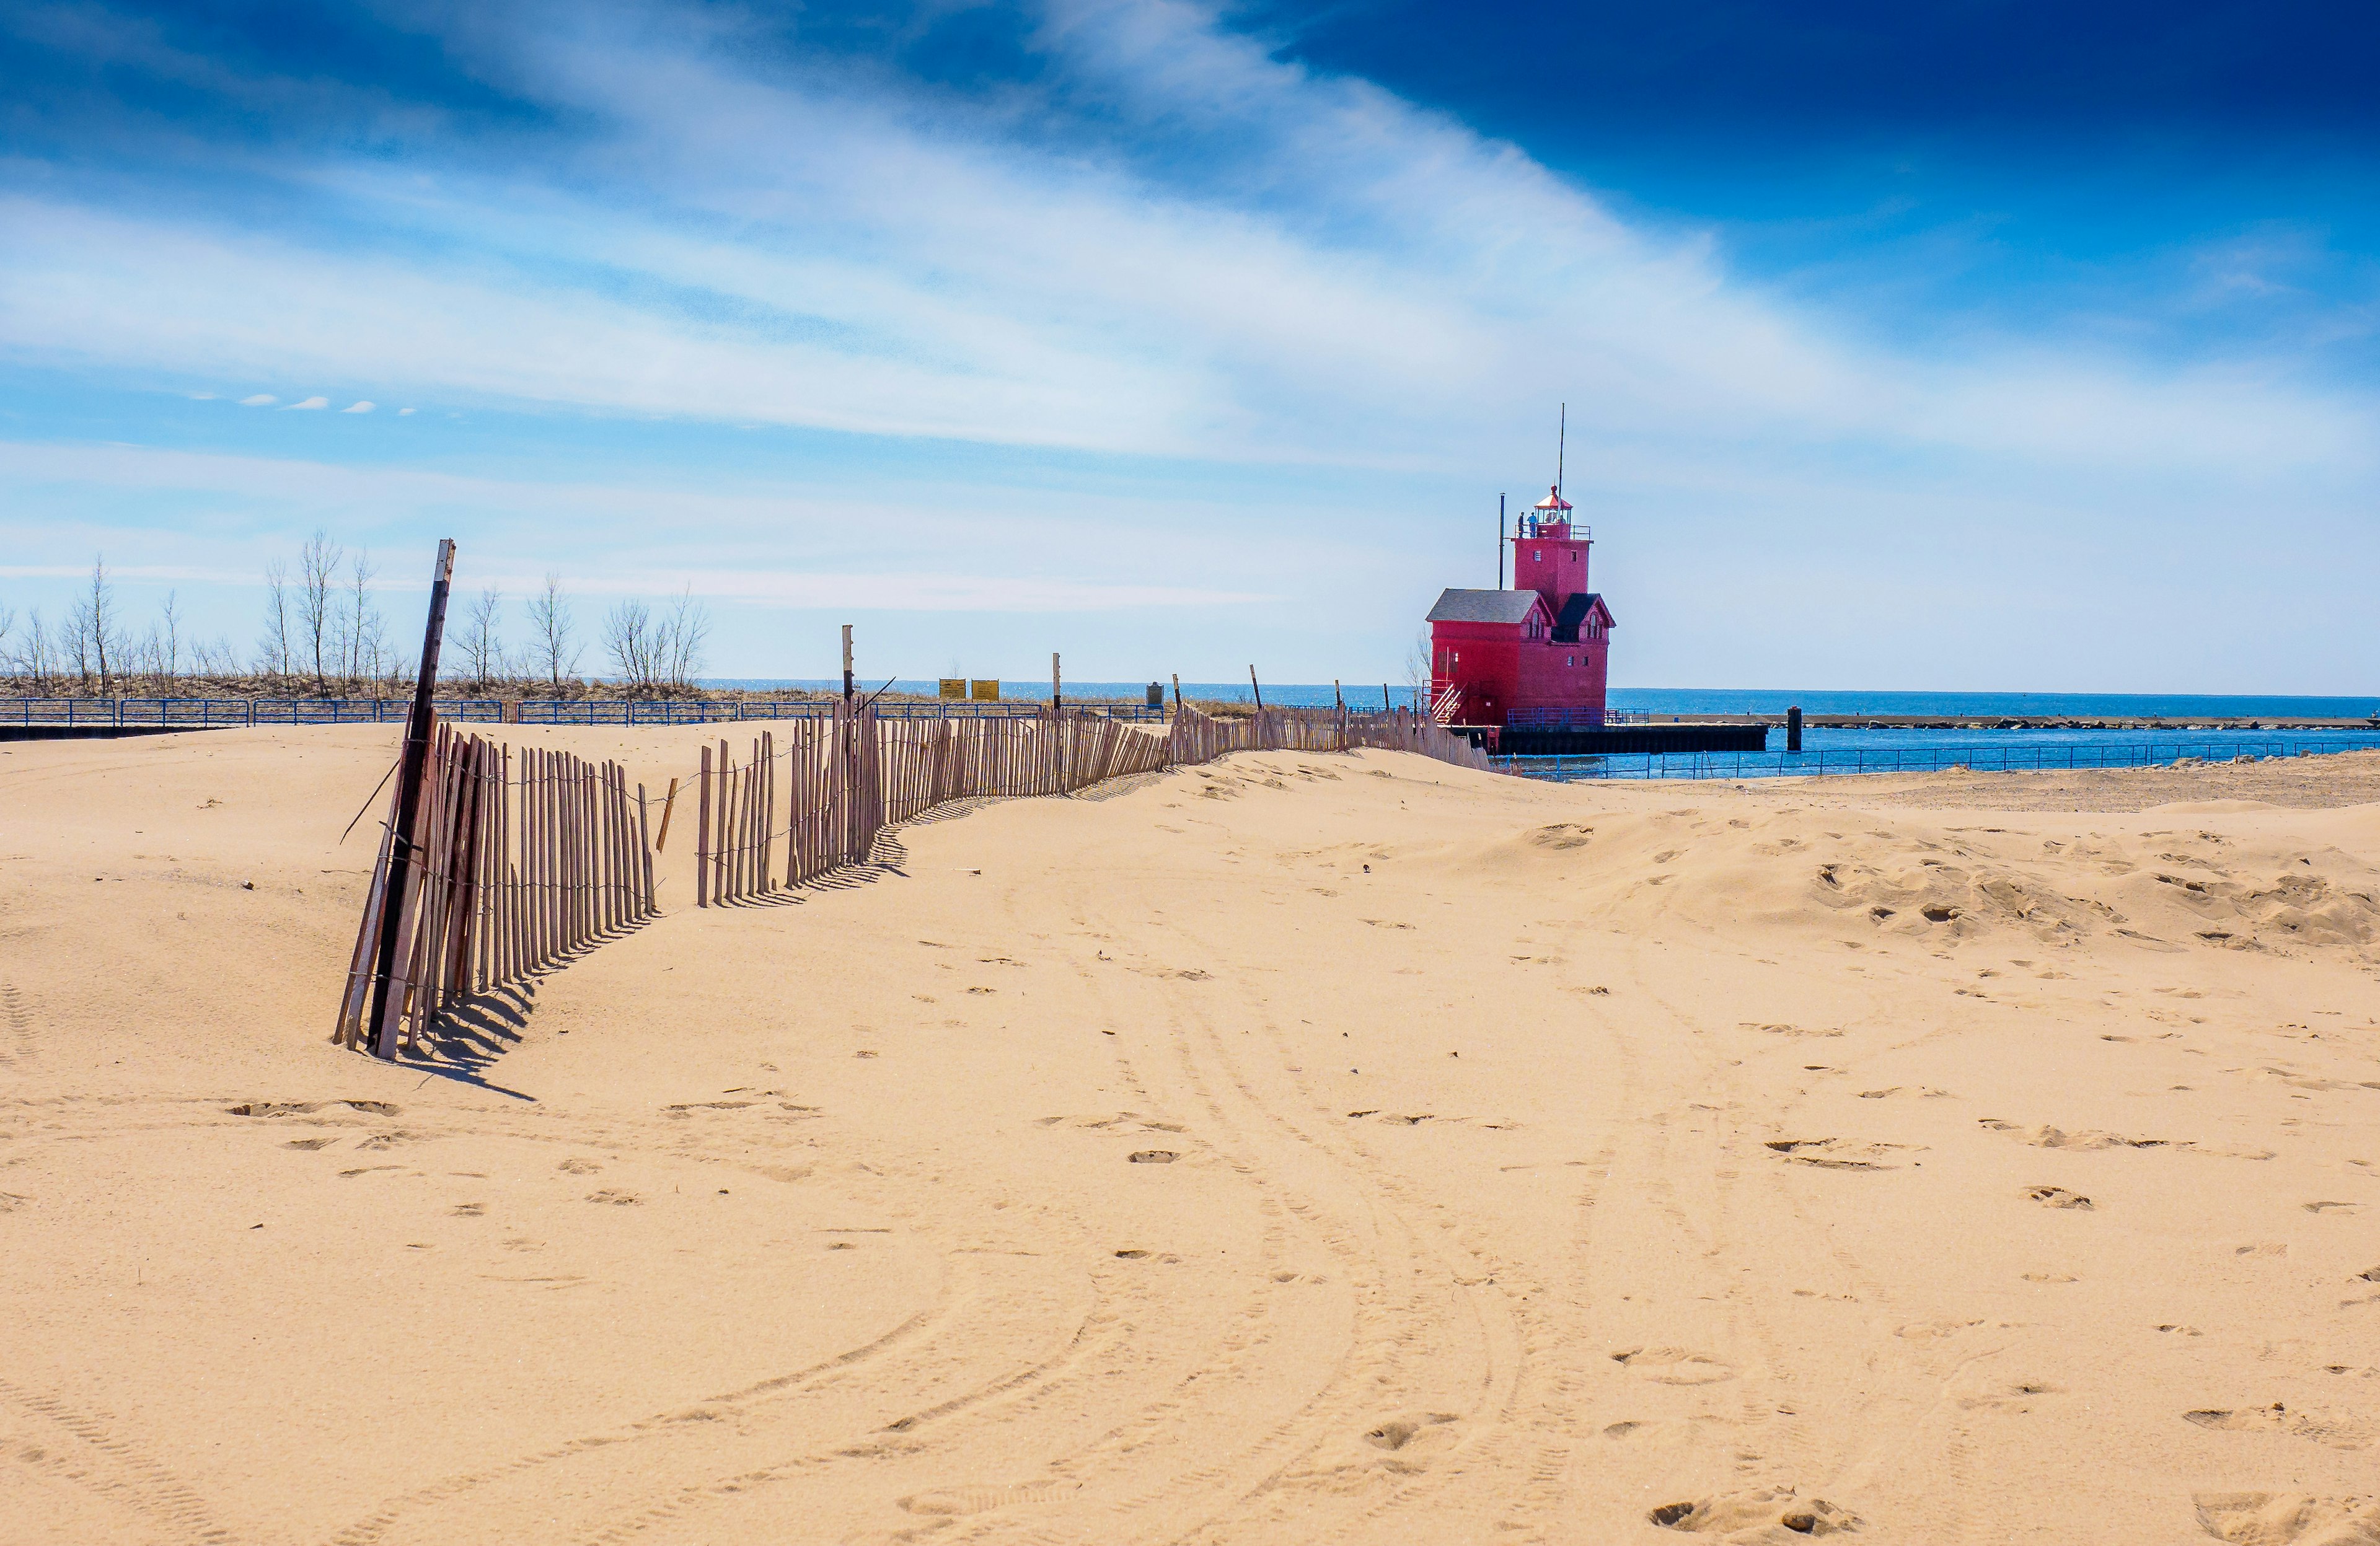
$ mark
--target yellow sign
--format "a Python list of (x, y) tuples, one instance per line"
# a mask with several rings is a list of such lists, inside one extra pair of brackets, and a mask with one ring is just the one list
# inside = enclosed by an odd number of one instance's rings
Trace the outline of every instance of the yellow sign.
[(966, 696), (967, 685), (966, 679), (939, 679), (940, 697), (946, 700), (963, 699)]
[(1000, 702), (1000, 682), (996, 680), (974, 680), (972, 683), (972, 699), (981, 702)]

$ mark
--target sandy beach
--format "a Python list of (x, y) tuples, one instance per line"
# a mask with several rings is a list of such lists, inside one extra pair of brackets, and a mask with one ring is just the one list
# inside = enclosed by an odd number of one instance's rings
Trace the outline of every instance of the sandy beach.
[[(327, 1043), (371, 856), (373, 814), (340, 839), (395, 755), (395, 726), (0, 746), (0, 1540), (18, 1542), (1464, 1542), (1791, 1541), (2380, 1543), (2380, 753), (2196, 769), (1719, 784), (1542, 785), (1392, 754), (1254, 755), (1054, 799), (977, 804), (900, 828), (882, 863), (763, 905), (695, 911), (683, 838), (660, 856), (662, 916), (479, 1013), (428, 1062), (382, 1065)], [(505, 729), (516, 740), (621, 760), (659, 796), (704, 731)]]

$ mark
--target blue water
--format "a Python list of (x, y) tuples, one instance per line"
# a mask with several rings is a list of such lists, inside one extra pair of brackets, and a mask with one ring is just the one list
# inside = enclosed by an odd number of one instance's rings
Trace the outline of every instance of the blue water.
[[(2103, 718), (2161, 718), (2180, 723), (2219, 718), (2262, 719), (2362, 718), (2380, 714), (2380, 692), (2360, 696), (2224, 695), (1817, 690), (1615, 688), (1608, 695), (1610, 708), (1661, 714), (1779, 714), (1796, 705), (1811, 715), (1906, 715), (1950, 719)], [(1324, 707), (1334, 702), (1330, 683), (1265, 683), (1265, 702), (1281, 707)], [(1385, 692), (1393, 707), (1413, 707), (1415, 695), (1409, 684), (1348, 683), (1342, 689), (1351, 707), (1379, 708)], [(1069, 697), (1141, 699), (1148, 682), (1085, 682), (1065, 683)], [(1184, 682), (1184, 694), (1195, 699), (1247, 702), (1252, 696), (1248, 682)], [(749, 679), (706, 682), (709, 686), (762, 691), (778, 687), (839, 690), (840, 681)], [(1002, 682), (1002, 696), (1026, 701), (1047, 701), (1047, 682)], [(930, 695), (938, 690), (935, 681), (901, 679), (892, 683), (895, 692)], [(884, 685), (879, 679), (861, 684), (870, 693)]]
[(2306, 756), (2380, 747), (2380, 731), (2172, 731), (1965, 732), (1912, 731), (1811, 732), (1799, 755), (1783, 752), (1783, 736), (1772, 732), (1769, 752), (1497, 758), (1496, 765), (1508, 772), (1559, 781), (1620, 779), (1745, 779), (1939, 771), (1955, 767), (1980, 772), (2168, 766), (2188, 758), (2208, 763)]
[(2157, 718), (2178, 721), (2228, 718), (2258, 719), (2363, 718), (2380, 714), (2380, 692), (2362, 696), (2212, 695), (1985, 692), (1878, 692), (1831, 690), (1611, 689), (1609, 707), (1656, 713), (1779, 715), (1797, 705), (1807, 714), (1836, 716), (1913, 716), (1975, 719), (2078, 718)]
[[(2259, 747), (2283, 737), (2291, 745), (2348, 748), (2380, 745), (2380, 729), (2293, 730), (2283, 731), (2218, 729), (2184, 731), (2176, 729), (2082, 731), (2033, 730), (1870, 730), (1810, 727), (1803, 733), (1804, 754), (1915, 747), (1971, 746), (1993, 748), (2007, 755), (2010, 748), (2057, 748), (2082, 745), (2125, 747), (2169, 746), (2184, 741), (2193, 745)], [(1783, 753), (1787, 739), (1782, 729), (1771, 728), (1767, 745), (1772, 752)]]

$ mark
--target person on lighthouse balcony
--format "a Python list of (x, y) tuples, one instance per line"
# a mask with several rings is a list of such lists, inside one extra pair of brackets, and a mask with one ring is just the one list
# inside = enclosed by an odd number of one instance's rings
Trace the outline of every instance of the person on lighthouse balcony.
[(1588, 589), (1592, 528), (1573, 523), (1573, 509), (1558, 484), (1523, 517), (1511, 539), (1513, 588), (1501, 588), (1501, 542), (1497, 589), (1445, 588), (1427, 617), (1431, 630), (1431, 707), (1434, 719), (1451, 726), (1547, 730), (1600, 729), (1605, 719), (1609, 633), (1615, 622), (1602, 596)]

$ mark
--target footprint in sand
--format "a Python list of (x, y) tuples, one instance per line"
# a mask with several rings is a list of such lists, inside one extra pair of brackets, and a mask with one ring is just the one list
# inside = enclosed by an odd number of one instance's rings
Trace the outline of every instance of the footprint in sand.
[(2062, 1393), (2060, 1387), (2041, 1380), (2026, 1380), (1953, 1389), (1952, 1395), (1959, 1407), (1970, 1409), (1993, 1409), (2019, 1413), (2031, 1411), (2035, 1398)]
[(1712, 1425), (1700, 1418), (1663, 1419), (1629, 1419), (1609, 1423), (1601, 1430), (1602, 1435), (1609, 1439), (1637, 1443), (1699, 1443), (1701, 1434)]
[(2090, 1198), (2056, 1186), (2038, 1186), (2027, 1190), (2026, 1196), (2030, 1199), (2051, 1208), (2089, 1211), (2095, 1207)]
[(1658, 1528), (1689, 1532), (1735, 1534), (1755, 1531), (1774, 1524), (1794, 1534), (1815, 1536), (1855, 1530), (1861, 1522), (1856, 1516), (1822, 1499), (1798, 1500), (1792, 1488), (1767, 1488), (1666, 1504), (1649, 1511), (1646, 1518)]
[(1899, 1165), (1887, 1162), (1893, 1156), (1909, 1151), (1913, 1146), (1881, 1142), (1868, 1142), (1830, 1138), (1818, 1140), (1766, 1141), (1765, 1146), (1791, 1162), (1828, 1169), (1870, 1171), (1900, 1168)]
[(2098, 1150), (2120, 1147), (2140, 1148), (2169, 1147), (2168, 1140), (2132, 1138), (2096, 1129), (2085, 1129), (2069, 1132), (2046, 1124), (2026, 1127), (2017, 1123), (1993, 1118), (1980, 1118), (1980, 1125), (1988, 1129), (2013, 1134), (2021, 1141), (2032, 1146), (2058, 1149)]
[(2268, 1407), (2239, 1409), (2202, 1409), (2183, 1413), (2185, 1419), (2200, 1427), (2225, 1432), (2283, 1433), (2342, 1450), (2362, 1450), (2372, 1436), (2369, 1427), (2357, 1419), (2314, 1411), (2290, 1409), (2283, 1403), (2275, 1403)]
[(394, 1117), (400, 1114), (400, 1108), (393, 1104), (373, 1100), (346, 1100), (336, 1102), (247, 1102), (225, 1108), (227, 1114), (240, 1117), (274, 1117), (283, 1116), (310, 1114), (328, 1105), (340, 1105), (357, 1111), (382, 1116)]
[(31, 1014), (25, 1006), (22, 996), (13, 984), (0, 984), (0, 1018), (6, 1020), (12, 1046), (6, 1050), (0, 1050), (0, 1065), (30, 1060), (36, 1050)]
[(1658, 1383), (1673, 1385), (1696, 1385), (1719, 1383), (1737, 1378), (1740, 1371), (1721, 1360), (1689, 1349), (1671, 1347), (1638, 1347), (1611, 1352), (1610, 1359)]
[(2199, 1522), (2209, 1537), (2239, 1546), (2380, 1546), (2380, 1497), (2325, 1497), (2296, 1492), (2199, 1492), (2192, 1496)]
[(1078, 1491), (1080, 1483), (1066, 1480), (1050, 1480), (1005, 1485), (965, 1485), (929, 1490), (898, 1499), (898, 1505), (907, 1512), (927, 1516), (955, 1516), (979, 1513), (1001, 1507), (1052, 1502)]
[(1365, 1442), (1378, 1449), (1391, 1452), (1402, 1451), (1427, 1433), (1430, 1429), (1458, 1421), (1456, 1414), (1428, 1413), (1414, 1418), (1399, 1418), (1385, 1421), (1364, 1434)]

